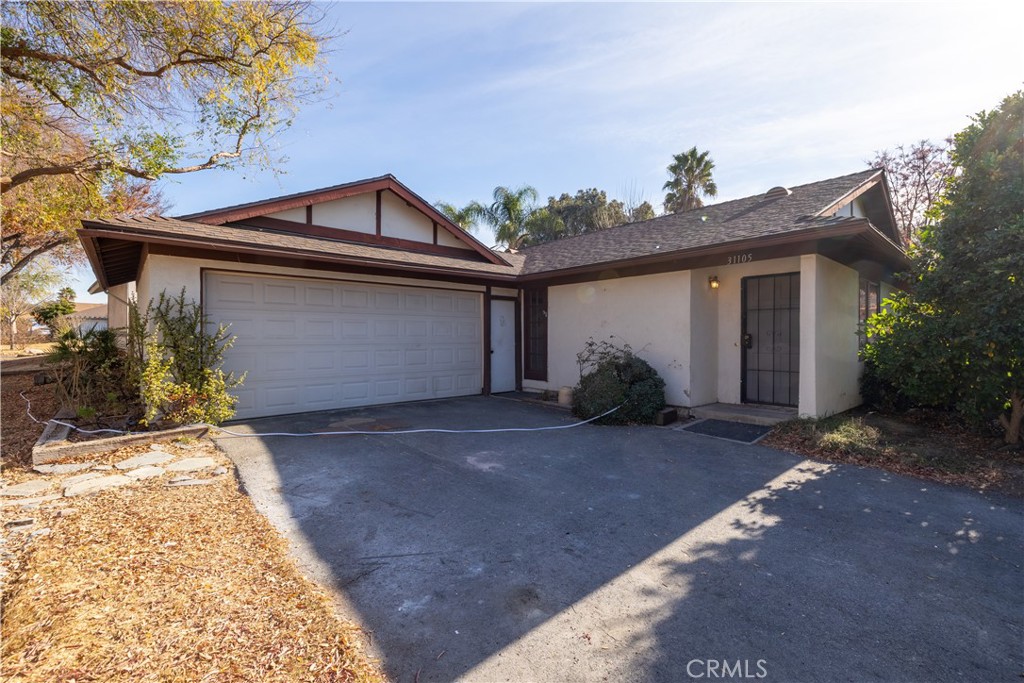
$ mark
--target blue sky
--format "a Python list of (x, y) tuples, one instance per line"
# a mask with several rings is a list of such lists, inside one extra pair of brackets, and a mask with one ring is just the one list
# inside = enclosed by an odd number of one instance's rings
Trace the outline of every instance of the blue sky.
[[(332, 45), (329, 68), (339, 83), (328, 101), (302, 109), (292, 126), (275, 139), (276, 153), (287, 158), (280, 171), (208, 171), (168, 180), (161, 185), (175, 215), (392, 173), (424, 198), (458, 204), (487, 199), (496, 185), (533, 185), (543, 197), (595, 186), (620, 199), (647, 199), (659, 209), (670, 156), (693, 146), (712, 152), (720, 201), (746, 196), (776, 185), (793, 185), (861, 170), (875, 151), (926, 138), (940, 139), (967, 126), (970, 114), (996, 106), (1005, 95), (1022, 87), (1024, 65), (1019, 34), (1024, 8), (1007, 4), (589, 4), (379, 3), (328, 5), (327, 12), (342, 34)], [(103, 298), (83, 296), (92, 274), (79, 270), (75, 284), (86, 301)], [(489, 244), (489, 232), (476, 233)]]

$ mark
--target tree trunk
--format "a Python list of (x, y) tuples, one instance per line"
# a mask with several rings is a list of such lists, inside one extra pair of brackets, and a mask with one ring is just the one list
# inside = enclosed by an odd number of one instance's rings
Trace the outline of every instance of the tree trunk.
[(1010, 414), (1008, 419), (1005, 414), (999, 416), (999, 421), (1005, 430), (1004, 441), (1008, 444), (1016, 444), (1020, 443), (1020, 436), (1022, 424), (1024, 420), (1024, 397), (1017, 391), (1012, 391), (1010, 399)]

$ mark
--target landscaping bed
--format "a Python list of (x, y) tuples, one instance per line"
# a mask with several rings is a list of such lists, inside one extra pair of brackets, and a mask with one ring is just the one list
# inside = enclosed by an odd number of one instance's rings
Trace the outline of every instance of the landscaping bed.
[[(46, 416), (48, 387), (31, 387), (31, 377), (3, 379), (4, 472), (0, 499), (5, 523), (0, 536), (0, 590), (3, 602), (1, 668), (7, 681), (383, 681), (377, 666), (363, 654), (359, 627), (335, 618), (328, 596), (302, 576), (289, 557), (286, 544), (240, 489), (231, 462), (207, 439), (187, 439), (65, 459), (59, 467), (41, 466), (43, 473), (30, 469), (31, 447), (43, 427), (28, 419), (18, 392), (27, 389), (35, 410)], [(92, 485), (111, 487), (90, 493)]]
[(901, 414), (884, 414), (864, 409), (856, 409), (839, 415), (815, 420), (808, 419), (794, 420), (780, 424), (759, 443), (821, 460), (876, 467), (892, 472), (985, 491), (992, 491), (1024, 498), (1024, 449), (1006, 446), (996, 434), (983, 434), (969, 428), (956, 416), (939, 411), (917, 409)]

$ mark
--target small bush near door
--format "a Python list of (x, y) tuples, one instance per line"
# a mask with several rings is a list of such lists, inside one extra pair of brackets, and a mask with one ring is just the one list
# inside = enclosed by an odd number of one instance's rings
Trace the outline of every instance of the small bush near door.
[(627, 344), (620, 347), (608, 341), (597, 342), (591, 338), (577, 357), (580, 368), (581, 378), (573, 393), (573, 414), (586, 420), (603, 414), (617, 406), (621, 406), (614, 412), (596, 421), (602, 424), (652, 423), (657, 412), (665, 407), (664, 389), (666, 384), (648, 363), (637, 356)]

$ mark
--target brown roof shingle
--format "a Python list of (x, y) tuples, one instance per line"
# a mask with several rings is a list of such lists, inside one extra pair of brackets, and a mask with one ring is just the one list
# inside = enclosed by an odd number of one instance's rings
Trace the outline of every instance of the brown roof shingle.
[(848, 219), (820, 217), (819, 214), (879, 175), (880, 171), (873, 169), (861, 172), (791, 188), (792, 194), (769, 200), (762, 194), (708, 206), (682, 213), (666, 215), (646, 221), (620, 226), (522, 249), (526, 262), (521, 271), (524, 275), (562, 270), (693, 249), (761, 237), (773, 236), (841, 223)]

